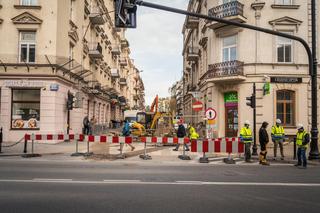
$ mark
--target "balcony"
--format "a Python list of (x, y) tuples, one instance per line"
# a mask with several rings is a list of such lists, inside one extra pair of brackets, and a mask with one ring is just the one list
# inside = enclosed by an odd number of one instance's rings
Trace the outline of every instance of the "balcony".
[(199, 57), (199, 48), (197, 47), (188, 47), (187, 56), (187, 61), (194, 61), (194, 62), (198, 61)]
[(187, 29), (194, 29), (198, 28), (199, 24), (199, 18), (195, 17), (188, 16), (186, 20), (186, 25), (185, 25)]
[(121, 48), (128, 48), (129, 47), (129, 43), (127, 39), (122, 39), (121, 42)]
[(119, 78), (120, 77), (119, 72), (119, 70), (115, 68), (113, 69), (111, 69), (111, 77), (114, 78)]
[(106, 21), (105, 20), (99, 7), (92, 7), (89, 15), (90, 23), (91, 21), (92, 25), (101, 25), (105, 24)]
[(212, 64), (208, 66), (208, 71), (202, 76), (200, 80), (204, 80), (217, 83), (220, 82), (226, 82), (230, 81), (232, 82), (237, 81), (241, 81), (245, 80), (245, 78), (243, 70), (244, 62), (240, 62), (240, 61), (235, 60), (233, 61), (228, 61), (220, 63)]
[(127, 58), (120, 58), (119, 61), (120, 66), (127, 66), (128, 64), (128, 63), (126, 59)]
[(102, 45), (101, 47), (100, 43), (89, 43), (89, 57), (92, 59), (99, 59), (103, 58), (102, 51)]
[[(208, 12), (208, 15), (214, 17), (219, 18), (223, 18), (227, 20), (243, 23), (246, 22), (246, 18), (243, 15), (243, 11), (244, 5), (238, 1), (233, 1), (226, 3), (210, 9)], [(221, 27), (225, 26), (225, 24), (212, 21), (208, 26), (210, 28), (214, 30)]]
[(127, 82), (126, 78), (120, 78), (119, 80), (119, 84), (122, 86), (127, 86)]
[(114, 55), (120, 55), (121, 54), (120, 47), (117, 45), (116, 45), (112, 46), (111, 54), (112, 53)]

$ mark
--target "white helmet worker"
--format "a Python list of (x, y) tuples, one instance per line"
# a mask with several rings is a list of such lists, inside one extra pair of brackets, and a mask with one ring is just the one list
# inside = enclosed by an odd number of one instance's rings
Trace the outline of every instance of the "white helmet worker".
[(297, 126), (297, 128), (298, 130), (304, 128), (303, 125), (304, 124), (299, 123)]
[(250, 125), (250, 121), (248, 120), (247, 120), (243, 123), (246, 125)]
[(276, 124), (281, 124), (281, 120), (280, 119), (276, 119)]

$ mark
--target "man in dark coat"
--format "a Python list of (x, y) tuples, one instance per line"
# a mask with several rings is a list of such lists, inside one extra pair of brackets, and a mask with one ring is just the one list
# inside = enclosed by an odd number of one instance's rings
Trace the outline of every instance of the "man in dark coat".
[(259, 157), (260, 164), (265, 165), (270, 165), (267, 161), (266, 157), (267, 153), (267, 147), (266, 149), (267, 144), (269, 141), (269, 137), (266, 129), (268, 125), (268, 123), (267, 122), (263, 122), (261, 127), (259, 131), (259, 140), (261, 148), (261, 151)]
[[(179, 125), (177, 132), (177, 137), (180, 138), (184, 138), (186, 135), (186, 130), (182, 122), (180, 122)], [(179, 143), (177, 144), (175, 149), (172, 150), (174, 151), (178, 151), (180, 145)], [(189, 148), (187, 144), (184, 144), (184, 145), (186, 149), (185, 151), (189, 151)]]

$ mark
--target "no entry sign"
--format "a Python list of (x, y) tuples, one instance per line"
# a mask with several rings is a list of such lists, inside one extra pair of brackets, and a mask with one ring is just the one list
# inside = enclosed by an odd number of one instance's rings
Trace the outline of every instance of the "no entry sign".
[(192, 109), (195, 111), (201, 111), (203, 109), (203, 105), (202, 102), (198, 101), (195, 101), (192, 105)]

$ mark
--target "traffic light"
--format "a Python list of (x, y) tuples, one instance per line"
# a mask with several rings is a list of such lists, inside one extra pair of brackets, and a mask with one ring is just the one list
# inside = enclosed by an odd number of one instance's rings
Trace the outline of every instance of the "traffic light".
[(253, 95), (249, 97), (246, 97), (247, 103), (246, 101), (246, 105), (252, 107), (250, 108), (255, 108), (256, 106), (256, 100), (254, 95)]
[(73, 108), (74, 99), (74, 95), (69, 91), (68, 92), (67, 107), (68, 110), (72, 110)]
[(115, 4), (115, 27), (120, 28), (136, 28), (136, 13), (137, 7), (134, 2), (136, 1), (134, 0), (114, 0)]

